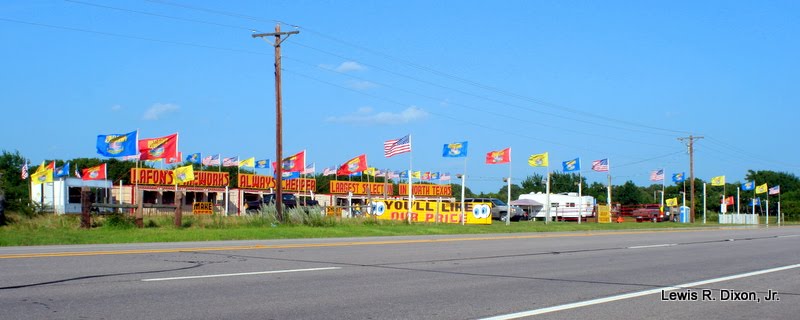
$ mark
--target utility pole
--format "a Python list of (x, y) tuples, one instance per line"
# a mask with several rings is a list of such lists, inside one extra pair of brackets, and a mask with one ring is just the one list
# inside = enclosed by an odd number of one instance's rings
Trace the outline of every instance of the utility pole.
[[(280, 24), (276, 24), (274, 33), (264, 33), (252, 34), (252, 38), (265, 38), (266, 42), (270, 42), (264, 37), (274, 36), (274, 42), (271, 43), (275, 50), (274, 64), (275, 70), (275, 87), (276, 109), (276, 167), (275, 169), (276, 175), (275, 179), (276, 183), (275, 203), (276, 207), (276, 217), (279, 221), (283, 221), (282, 180), (282, 176), (283, 172), (282, 167), (283, 160), (282, 153), (282, 106), (281, 83), (281, 53), (280, 48), (282, 42), (287, 39), (290, 35), (299, 33), (300, 31), (280, 32)], [(281, 39), (284, 34), (286, 37)]]
[(682, 137), (677, 139), (681, 142), (688, 140), (688, 150), (690, 161), (690, 216), (690, 223), (694, 223), (695, 219), (695, 182), (693, 166), (694, 166), (693, 155), (693, 146), (694, 140), (699, 140), (705, 137), (699, 136), (695, 136), (691, 135), (688, 137)]

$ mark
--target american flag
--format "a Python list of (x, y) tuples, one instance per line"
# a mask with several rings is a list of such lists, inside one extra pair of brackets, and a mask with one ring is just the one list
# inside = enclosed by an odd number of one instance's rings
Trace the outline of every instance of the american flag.
[(608, 159), (602, 159), (600, 160), (596, 160), (592, 161), (592, 170), (599, 172), (608, 172), (609, 170)]
[(664, 180), (664, 169), (658, 169), (660, 170), (655, 170), (651, 172), (650, 176), (650, 180), (653, 181), (660, 181)]
[(220, 165), (220, 155), (209, 155), (211, 156), (204, 157), (202, 160), (202, 164), (207, 166)]
[(231, 167), (238, 166), (239, 161), (238, 157), (228, 157), (223, 159), (222, 166), (227, 167)]
[(316, 171), (315, 167), (315, 163), (313, 163), (305, 167), (304, 172), (303, 170), (302, 174), (314, 174)]
[(27, 161), (23, 166), (21, 170), (21, 179), (24, 180), (28, 178), (29, 177)]
[(323, 176), (328, 176), (337, 174), (336, 173), (336, 168), (335, 166), (333, 167), (324, 168), (323, 172)]
[(411, 151), (410, 139), (410, 135), (407, 135), (399, 139), (388, 140), (384, 144), (384, 154), (386, 158), (391, 157), (398, 154), (406, 153)]
[(442, 173), (440, 176), (439, 180), (442, 181), (447, 181), (451, 180), (451, 178), (450, 173)]
[(773, 195), (780, 194), (780, 185), (769, 188), (768, 193), (768, 195)]

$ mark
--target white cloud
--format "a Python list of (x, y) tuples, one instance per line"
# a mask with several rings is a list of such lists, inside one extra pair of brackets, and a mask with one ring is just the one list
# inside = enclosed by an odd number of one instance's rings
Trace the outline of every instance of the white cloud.
[(347, 86), (352, 89), (359, 90), (365, 90), (377, 87), (377, 84), (376, 84), (372, 82), (368, 81), (351, 80), (347, 82)]
[(425, 111), (415, 106), (412, 106), (398, 113), (382, 112), (374, 113), (372, 109), (368, 107), (360, 108), (356, 113), (342, 116), (331, 116), (326, 119), (327, 122), (342, 123), (349, 123), (370, 125), (371, 124), (403, 124), (427, 118), (429, 114)]
[(363, 71), (366, 70), (366, 67), (354, 61), (346, 61), (344, 62), (343, 62), (337, 67), (333, 70), (339, 72)]
[(154, 103), (149, 109), (144, 112), (143, 119), (146, 120), (159, 120), (163, 115), (177, 111), (181, 108), (177, 105), (168, 103)]
[(122, 110), (122, 106), (117, 104), (116, 104), (112, 106), (111, 107), (111, 111), (112, 111), (116, 112)]

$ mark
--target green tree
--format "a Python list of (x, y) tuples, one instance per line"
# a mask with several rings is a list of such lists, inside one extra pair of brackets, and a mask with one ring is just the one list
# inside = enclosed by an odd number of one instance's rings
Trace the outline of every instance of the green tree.
[[(13, 153), (4, 150), (0, 156), (0, 188), (5, 194), (7, 205), (9, 210), (20, 210), (28, 207), (30, 200), (30, 180), (21, 180), (21, 169), (27, 160), (17, 150)], [(32, 165), (29, 169), (29, 174), (35, 171), (36, 166)]]
[(623, 205), (633, 205), (638, 204), (649, 203), (649, 198), (647, 192), (642, 189), (629, 180), (620, 186), (614, 186), (612, 192), (613, 192), (612, 196), (615, 203), (619, 203)]

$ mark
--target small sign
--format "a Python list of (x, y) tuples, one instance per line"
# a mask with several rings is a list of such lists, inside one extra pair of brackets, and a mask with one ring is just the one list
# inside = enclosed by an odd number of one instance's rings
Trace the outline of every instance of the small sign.
[(213, 214), (213, 210), (214, 204), (211, 202), (195, 202), (193, 205), (193, 214), (196, 215), (209, 215)]
[(611, 223), (612, 221), (610, 211), (608, 206), (599, 205), (598, 208), (598, 222), (601, 223)]

